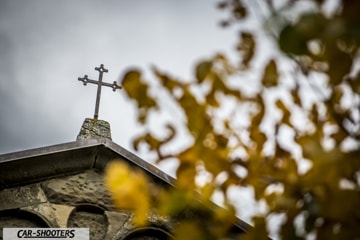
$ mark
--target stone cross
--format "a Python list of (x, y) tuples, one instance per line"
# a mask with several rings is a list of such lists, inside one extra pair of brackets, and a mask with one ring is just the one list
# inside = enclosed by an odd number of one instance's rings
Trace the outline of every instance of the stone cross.
[(114, 90), (112, 91), (116, 91), (116, 89), (121, 89), (122, 87), (118, 85), (117, 84), (115, 80), (111, 85), (110, 83), (102, 82), (103, 73), (106, 72), (108, 72), (108, 69), (105, 69), (103, 64), (101, 64), (100, 67), (95, 67), (95, 70), (99, 72), (99, 77), (97, 81), (96, 80), (92, 80), (88, 78), (88, 75), (84, 75), (83, 79), (79, 77), (78, 80), (83, 82), (84, 85), (87, 85), (87, 83), (90, 83), (98, 85), (97, 91), (96, 104), (95, 108), (94, 119), (98, 119), (99, 105), (100, 104), (101, 88), (103, 86), (111, 87)]

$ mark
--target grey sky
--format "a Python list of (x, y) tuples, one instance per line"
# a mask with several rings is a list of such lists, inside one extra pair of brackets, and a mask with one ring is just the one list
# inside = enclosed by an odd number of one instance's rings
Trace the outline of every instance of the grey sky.
[[(26, 1), (14, 0), (0, 0), (0, 153), (8, 152), (61, 143), (75, 140), (84, 118), (93, 116), (95, 102), (96, 86), (92, 85), (83, 86), (77, 79), (85, 74), (94, 79), (97, 75), (93, 68), (103, 63), (109, 71), (104, 77), (104, 81), (110, 82), (119, 80), (126, 69), (134, 66), (146, 71), (149, 77), (149, 67), (154, 64), (174, 75), (184, 78), (191, 78), (193, 64), (202, 58), (208, 57), (218, 51), (225, 52), (231, 50), (235, 43), (235, 32), (221, 29), (218, 24), (222, 14), (215, 7), (216, 1), (200, 0), (153, 0), (116, 1), (112, 0), (103, 1), (39, 0)], [(130, 149), (130, 141), (136, 130), (133, 105), (126, 101), (122, 92), (113, 93), (111, 89), (103, 89), (99, 117), (110, 122), (114, 142)]]
[[(89, 78), (97, 79), (98, 73), (93, 69), (103, 63), (109, 71), (102, 79), (107, 82), (119, 81), (128, 68), (137, 67), (145, 71), (146, 77), (151, 77), (150, 66), (155, 65), (174, 76), (187, 79), (191, 78), (194, 64), (199, 60), (212, 56), (217, 52), (229, 53), (234, 50), (238, 32), (219, 28), (219, 22), (224, 15), (215, 6), (216, 0), (108, 0), (104, 1), (86, 0), (0, 0), (0, 154), (27, 149), (75, 141), (83, 120), (87, 117), (93, 117), (95, 104), (96, 86), (91, 84), (85, 86), (76, 79), (87, 74)], [(137, 134), (139, 128), (135, 120), (135, 106), (126, 99), (122, 91), (113, 92), (110, 88), (103, 88), (100, 106), (99, 118), (108, 121), (111, 125), (113, 141), (131, 151), (131, 139)], [(236, 194), (237, 204), (242, 210), (241, 218), (248, 221), (258, 206), (252, 201), (253, 192), (246, 190)], [(147, 156), (140, 156), (147, 160)], [(170, 166), (161, 166), (165, 169)]]

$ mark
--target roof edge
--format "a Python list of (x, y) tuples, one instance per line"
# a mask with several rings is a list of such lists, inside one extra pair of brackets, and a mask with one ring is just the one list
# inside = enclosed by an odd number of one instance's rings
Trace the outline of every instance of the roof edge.
[[(108, 139), (103, 139), (102, 143), (104, 147), (109, 149), (119, 155), (126, 159), (128, 161), (136, 165), (142, 169), (160, 179), (166, 183), (172, 186), (176, 186), (176, 179), (164, 172), (154, 165), (148, 162), (129, 151), (119, 145)], [(95, 164), (95, 168), (102, 169), (103, 169), (104, 165), (105, 164), (101, 162), (101, 159), (97, 159), (96, 163)]]
[(104, 144), (104, 143), (106, 139), (99, 138), (97, 139), (89, 139), (71, 142), (53, 145), (24, 150), (14, 152), (10, 153), (1, 154), (0, 157), (0, 164), (4, 162), (33, 157), (45, 155), (52, 154), (65, 151), (66, 150), (71, 150), (80, 149), (86, 147), (91, 147), (98, 146)]
[(103, 170), (108, 162), (115, 159), (123, 159), (132, 164), (137, 166), (149, 174), (163, 182), (171, 186), (175, 186), (176, 180), (162, 171), (154, 165), (146, 161), (122, 147), (118, 145), (111, 140), (106, 138), (94, 138), (90, 139), (83, 139), (71, 142), (48, 146), (26, 150), (0, 155), (0, 189), (30, 182), (34, 182), (49, 178), (95, 168), (99, 170)]

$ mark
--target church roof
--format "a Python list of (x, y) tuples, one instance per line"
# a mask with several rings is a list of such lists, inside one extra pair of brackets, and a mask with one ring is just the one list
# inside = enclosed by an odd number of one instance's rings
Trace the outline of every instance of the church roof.
[(160, 170), (153, 165), (147, 162), (123, 148), (107, 138), (91, 138), (57, 145), (49, 146), (1, 155), (0, 156), (0, 190), (2, 189), (39, 181), (41, 180), (69, 174), (91, 169), (96, 169), (102, 171), (108, 162), (114, 159), (121, 159), (125, 160), (129, 163), (139, 167), (143, 169), (160, 182), (174, 186), (176, 180)]
[[(153, 165), (147, 162), (118, 145), (108, 138), (91, 138), (87, 139), (78, 139), (77, 141), (61, 144), (22, 151), (0, 155), (0, 190), (24, 185), (37, 182), (44, 180), (73, 174), (85, 171), (91, 169), (102, 171), (108, 162), (114, 159), (121, 159), (129, 163), (134, 167), (138, 167), (147, 172), (149, 176), (156, 182), (166, 187), (174, 187), (176, 180), (170, 176), (163, 172)], [(251, 227), (245, 222), (239, 219), (234, 225), (237, 231), (245, 232)]]

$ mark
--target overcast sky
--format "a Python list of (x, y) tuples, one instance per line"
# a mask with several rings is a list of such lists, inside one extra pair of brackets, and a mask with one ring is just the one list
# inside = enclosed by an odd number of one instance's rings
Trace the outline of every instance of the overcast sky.
[[(108, 0), (104, 1), (74, 0), (0, 0), (0, 154), (74, 141), (85, 118), (93, 117), (96, 97), (96, 86), (92, 84), (85, 86), (76, 79), (86, 74), (93, 79), (97, 79), (98, 75), (94, 68), (102, 64), (110, 71), (104, 74), (103, 81), (108, 82), (119, 81), (126, 70), (135, 67), (142, 69), (149, 76), (150, 65), (155, 65), (176, 77), (187, 79), (192, 77), (194, 64), (200, 60), (212, 56), (217, 52), (229, 53), (234, 50), (237, 38), (237, 31), (219, 28), (219, 22), (225, 15), (215, 8), (216, 0)], [(126, 99), (122, 91), (113, 92), (111, 88), (103, 88), (99, 114), (99, 118), (108, 121), (111, 126), (113, 141), (131, 151), (131, 141), (137, 132), (134, 105)], [(241, 197), (237, 194), (238, 205), (244, 210), (242, 216), (247, 221), (251, 214), (250, 208), (256, 206), (249, 200), (252, 196), (250, 192), (244, 192)]]
[[(91, 84), (85, 87), (76, 79), (85, 75), (97, 80), (98, 73), (93, 69), (103, 63), (109, 71), (102, 79), (107, 82), (119, 81), (123, 73), (130, 67), (137, 67), (147, 72), (153, 64), (174, 75), (184, 78), (190, 78), (193, 70), (192, 66), (201, 59), (211, 56), (216, 52), (229, 52), (234, 46), (236, 38), (235, 32), (220, 28), (219, 23), (223, 15), (215, 7), (216, 1), (202, 0), (136, 0), (130, 1), (112, 0), (102, 1), (64, 0), (60, 1), (50, 0), (0, 0), (0, 154), (20, 150), (74, 141), (85, 117), (93, 117), (95, 104), (96, 86)], [(125, 99), (121, 91), (114, 92), (109, 88), (103, 88), (99, 114), (99, 118), (111, 123), (113, 142), (130, 149), (130, 141), (136, 130), (133, 105)]]

